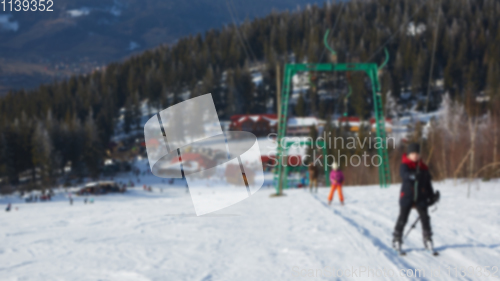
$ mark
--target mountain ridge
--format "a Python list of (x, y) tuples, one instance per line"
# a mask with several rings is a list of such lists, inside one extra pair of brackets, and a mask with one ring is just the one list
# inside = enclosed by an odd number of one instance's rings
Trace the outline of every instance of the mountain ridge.
[[(230, 8), (236, 21), (241, 22), (246, 18), (250, 19), (268, 14), (274, 10), (296, 9), (297, 5), (303, 6), (309, 3), (323, 3), (318, 0), (272, 0), (268, 1), (260, 0), (250, 2), (229, 0), (191, 0), (187, 1), (155, 0), (103, 0), (99, 1), (89, 0), (61, 0), (54, 3), (53, 12), (0, 12), (0, 57), (8, 61), (9, 67), (0, 65), (0, 95), (4, 94), (10, 89), (33, 88), (41, 84), (67, 77), (72, 74), (88, 73), (99, 67), (114, 61), (122, 60), (136, 53), (165, 44), (175, 43), (177, 39), (192, 34), (202, 33), (212, 28), (219, 28), (232, 22)], [(13, 67), (18, 69), (14, 72), (8, 71)], [(33, 65), (33, 67), (23, 67), (23, 64)]]

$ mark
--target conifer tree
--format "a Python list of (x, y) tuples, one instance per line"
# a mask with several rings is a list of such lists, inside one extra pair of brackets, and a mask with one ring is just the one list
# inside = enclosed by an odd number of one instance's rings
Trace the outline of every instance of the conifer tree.
[(93, 113), (91, 109), (85, 121), (84, 128), (84, 133), (85, 139), (83, 151), (83, 160), (86, 166), (87, 171), (92, 178), (97, 178), (99, 174), (100, 168), (102, 164), (102, 156), (103, 158), (102, 148), (98, 138), (97, 129), (93, 117)]
[(53, 158), (53, 147), (51, 139), (48, 132), (43, 123), (39, 121), (36, 126), (35, 132), (34, 132), (32, 140), (32, 160), (35, 167), (39, 169), (39, 175), (42, 181), (42, 186), (50, 185), (54, 167)]
[(305, 115), (305, 102), (302, 93), (300, 93), (295, 106), (295, 114), (300, 117), (306, 116)]

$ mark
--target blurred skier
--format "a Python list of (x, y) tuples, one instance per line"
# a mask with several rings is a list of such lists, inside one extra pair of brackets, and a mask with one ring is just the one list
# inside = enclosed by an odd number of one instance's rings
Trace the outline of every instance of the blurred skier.
[(309, 172), (304, 172), (306, 173), (303, 173), (301, 178), (300, 181), (299, 187), (305, 187), (307, 183), (308, 173)]
[(11, 208), (11, 203), (9, 203), (6, 208), (6, 210), (5, 208), (6, 212), (10, 212)]
[(428, 207), (434, 203), (436, 199), (431, 182), (431, 176), (427, 167), (420, 158), (420, 146), (416, 142), (408, 145), (407, 150), (407, 154), (403, 154), (402, 158), (402, 162), (400, 166), (400, 175), (402, 180), (402, 184), (399, 201), (400, 209), (399, 215), (395, 227), (393, 235), (393, 247), (401, 252), (402, 237), (404, 228), (407, 222), (408, 217), (412, 208), (417, 208), (422, 225), (423, 237), (424, 246), (428, 249), (432, 249), (432, 235), (430, 222), (430, 218), (428, 214)]
[(334, 162), (332, 165), (332, 170), (330, 173), (330, 177), (331, 187), (330, 192), (328, 198), (328, 204), (331, 205), (335, 191), (338, 190), (339, 198), (342, 205), (344, 205), (344, 200), (342, 190), (342, 186), (344, 181), (344, 177), (343, 172), (339, 169), (339, 165), (338, 164)]
[(309, 180), (309, 186), (310, 192), (313, 192), (313, 187), (315, 187), (315, 191), (317, 194), (318, 188), (318, 184), (317, 180), (318, 176), (319, 173), (318, 168), (314, 163), (310, 163), (308, 166)]

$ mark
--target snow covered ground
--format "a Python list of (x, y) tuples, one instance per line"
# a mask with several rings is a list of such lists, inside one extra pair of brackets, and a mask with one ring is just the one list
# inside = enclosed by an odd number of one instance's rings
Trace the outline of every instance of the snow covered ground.
[[(423, 250), (419, 225), (409, 236), (404, 245), (408, 253), (406, 257), (399, 257), (391, 248), (391, 235), (397, 212), (398, 184), (384, 190), (376, 186), (343, 188), (346, 204), (343, 208), (336, 200), (331, 207), (326, 204), (327, 188), (320, 188), (318, 195), (301, 189), (285, 190), (286, 196), (275, 198), (269, 196), (274, 190), (265, 187), (249, 198), (226, 209), (200, 217), (196, 217), (190, 195), (181, 183), (172, 187), (145, 176), (141, 181), (152, 185), (154, 192), (145, 192), (140, 187), (131, 189), (125, 194), (95, 197), (95, 204), (83, 204), (83, 198), (77, 198), (72, 207), (61, 193), (51, 202), (26, 204), (14, 203), (18, 210), (0, 212), (0, 280), (307, 280), (408, 279), (400, 276), (402, 268), (405, 274), (420, 274), (419, 280), (496, 280), (500, 279), (470, 276), (456, 278), (454, 267), (473, 266), (475, 276), (487, 266), (500, 268), (500, 180), (480, 184), (480, 191), (473, 186), (470, 199), (466, 198), (466, 184), (455, 185), (450, 181), (434, 184), (443, 193), (437, 211), (431, 213), (435, 247), (442, 254), (436, 258)], [(355, 277), (332, 277), (332, 267), (350, 276), (354, 270)], [(3, 207), (9, 201), (19, 202), (5, 197), (0, 199)], [(431, 270), (436, 274), (440, 266), (440, 277), (432, 277)], [(416, 211), (409, 218), (409, 224), (416, 219)]]

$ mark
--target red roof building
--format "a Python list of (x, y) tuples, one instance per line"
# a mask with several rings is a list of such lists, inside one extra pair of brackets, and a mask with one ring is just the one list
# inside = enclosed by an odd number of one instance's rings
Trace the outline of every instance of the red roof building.
[(234, 115), (230, 117), (231, 121), (229, 129), (233, 131), (246, 131), (252, 133), (258, 137), (265, 136), (271, 133), (277, 133), (277, 114), (246, 114), (244, 115)]

